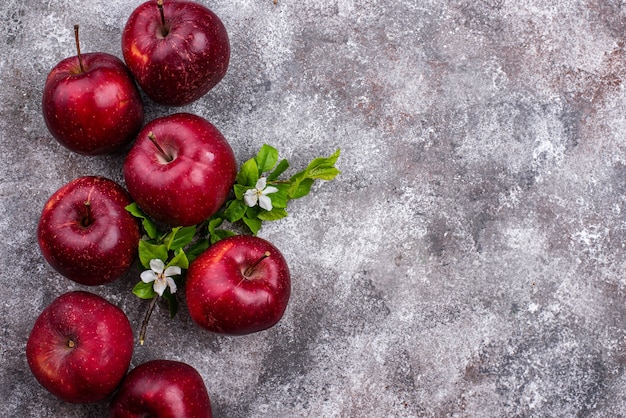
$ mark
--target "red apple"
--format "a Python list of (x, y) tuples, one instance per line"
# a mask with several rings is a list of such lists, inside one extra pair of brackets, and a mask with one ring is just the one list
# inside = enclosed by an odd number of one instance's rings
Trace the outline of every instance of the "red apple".
[(32, 373), (42, 386), (63, 401), (74, 403), (89, 403), (103, 401), (118, 387), (129, 367), (133, 351), (133, 334), (130, 322), (122, 310), (101, 297), (91, 293), (80, 291), (75, 291), (61, 295), (43, 310), (35, 322), (26, 345), (26, 357)]
[(190, 316), (198, 325), (212, 332), (235, 335), (246, 334), (264, 330), (273, 326), (282, 318), (290, 297), (290, 274), (286, 260), (276, 247), (264, 239), (253, 236), (238, 235), (224, 239), (213, 245), (192, 262), (187, 272), (186, 285), (186, 298)]
[(46, 203), (42, 211), (37, 230), (39, 246), (44, 257), (55, 270), (73, 281), (90, 286), (108, 283), (122, 276), (128, 269), (136, 257), (140, 234), (138, 221), (124, 208), (132, 202), (126, 190), (113, 181), (103, 177), (87, 176), (75, 179), (63, 186), (52, 195)]
[(205, 385), (201, 376), (195, 368), (183, 362), (167, 360), (153, 360), (137, 366), (128, 374), (110, 406), (110, 418), (137, 418), (149, 416), (167, 418), (208, 418), (212, 416), (209, 396)]
[(144, 117), (143, 106), (139, 91), (128, 69), (120, 59), (107, 53), (93, 53), (81, 54), (78, 47), (78, 55), (62, 60), (49, 73), (43, 90), (42, 107), (45, 122), (52, 136), (71, 151), (86, 155), (95, 155), (111, 153), (120, 149), (133, 140), (143, 125)]
[(180, 113), (152, 120), (143, 128), (125, 160), (123, 169), (126, 184), (130, 194), (144, 212), (156, 220), (172, 226), (188, 226), (197, 224), (207, 219), (220, 209), (226, 200), (235, 180), (237, 168), (235, 157), (231, 147), (221, 133), (208, 121), (198, 116), (186, 113)]
[(179, 106), (191, 103), (204, 95), (217, 84), (226, 74), (230, 57), (230, 47), (227, 33), (223, 23), (211, 10), (196, 2), (181, 0), (151, 0), (142, 4), (133, 11), (124, 28), (122, 36), (122, 50), (125, 61), (140, 86), (152, 100), (161, 104)]

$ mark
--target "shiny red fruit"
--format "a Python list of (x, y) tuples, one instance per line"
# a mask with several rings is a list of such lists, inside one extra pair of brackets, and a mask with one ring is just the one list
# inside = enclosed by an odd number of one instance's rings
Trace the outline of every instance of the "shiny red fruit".
[(192, 262), (188, 270), (185, 284), (187, 305), (191, 317), (198, 325), (212, 332), (236, 335), (246, 334), (265, 330), (276, 324), (282, 317), (286, 309), (290, 296), (291, 285), (289, 269), (286, 260), (276, 247), (260, 237), (239, 235), (223, 239), (210, 247)]
[(132, 202), (124, 187), (104, 177), (86, 176), (75, 179), (63, 186), (50, 197), (43, 208), (37, 229), (38, 241), (43, 256), (53, 268), (66, 277), (76, 282), (90, 286), (104, 284), (120, 278), (129, 268), (136, 257), (140, 234), (138, 221), (124, 208)]
[(211, 418), (212, 416), (209, 396), (202, 378), (195, 368), (183, 362), (168, 360), (153, 360), (137, 366), (128, 374), (110, 406), (110, 418), (133, 418), (148, 417), (177, 418)]
[(43, 387), (63, 401), (74, 403), (89, 403), (102, 401), (112, 394), (124, 377), (129, 367), (133, 350), (133, 333), (129, 320), (121, 309), (97, 295), (81, 291), (75, 291), (61, 295), (43, 310), (35, 322), (26, 346), (26, 355), (29, 366), (34, 376)]
[(84, 70), (81, 70), (78, 56), (67, 58), (58, 63), (49, 73), (43, 90), (42, 109), (45, 122), (52, 136), (65, 147), (75, 152), (86, 155), (97, 155), (111, 153), (119, 150), (132, 141), (143, 125), (144, 117), (143, 105), (139, 91), (128, 69), (120, 59), (112, 55), (104, 53), (89, 53), (81, 55)]
[(161, 104), (179, 106), (191, 103), (204, 95), (222, 80), (227, 71), (230, 57), (230, 46), (225, 26), (215, 13), (199, 3), (183, 0), (164, 0), (162, 7), (162, 17), (157, 0), (151, 0), (140, 5), (131, 14), (122, 32), (122, 50), (125, 61), (140, 86), (152, 100)]
[[(154, 219), (174, 227), (195, 225), (209, 218), (222, 207), (232, 188), (236, 177), (237, 165), (232, 149), (222, 134), (208, 121), (198, 116), (187, 113), (180, 113), (153, 120), (144, 127), (126, 158), (123, 169), (126, 184), (130, 194), (144, 212)], [(153, 135), (154, 143), (148, 138)]]

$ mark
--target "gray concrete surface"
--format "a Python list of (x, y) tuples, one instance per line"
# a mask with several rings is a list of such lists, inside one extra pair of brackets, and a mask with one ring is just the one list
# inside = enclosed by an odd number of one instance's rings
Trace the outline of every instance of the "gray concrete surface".
[[(205, 379), (217, 417), (626, 417), (626, 355), (625, 204), (626, 180), (625, 3), (618, 0), (444, 0), (340, 0), (322, 1), (258, 0), (202, 1), (222, 18), (230, 34), (233, 58), (226, 78), (202, 100), (183, 109), (210, 119), (230, 141), (241, 163), (265, 143), (273, 144), (296, 167), (341, 147), (340, 178), (316, 186), (310, 196), (291, 205), (289, 218), (266, 226), (260, 234), (282, 249), (293, 271), (293, 295), (284, 319), (270, 331), (237, 338), (211, 335), (195, 327), (184, 310), (172, 321), (162, 305), (152, 318), (147, 345), (136, 349), (132, 365), (154, 358), (179, 359), (196, 367)], [(106, 415), (106, 404), (80, 406), (61, 403), (43, 390), (30, 374), (24, 355), (25, 342), (35, 317), (56, 295), (80, 287), (57, 275), (44, 261), (35, 242), (35, 229), (43, 203), (58, 187), (80, 175), (100, 174), (121, 182), (122, 155), (89, 158), (72, 154), (50, 139), (41, 115), (40, 97), (47, 72), (61, 59), (73, 53), (72, 25), (82, 25), (83, 51), (104, 51), (120, 56), (120, 31), (138, 0), (104, 2), (8, 0), (0, 4), (0, 78), (0, 198), (1, 274), (0, 417), (90, 417)], [(146, 306), (129, 293), (139, 270), (113, 284), (91, 289), (122, 307), (137, 329)], [(173, 112), (148, 102), (147, 119)]]

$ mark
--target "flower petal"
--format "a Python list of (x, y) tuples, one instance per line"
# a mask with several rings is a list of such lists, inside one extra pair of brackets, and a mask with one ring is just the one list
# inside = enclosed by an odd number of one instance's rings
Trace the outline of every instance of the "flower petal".
[(158, 274), (162, 273), (165, 266), (164, 263), (161, 259), (151, 259), (150, 262), (150, 266), (151, 270)]
[(180, 267), (178, 266), (171, 266), (166, 268), (163, 274), (167, 277), (169, 278), (171, 276), (176, 275), (180, 275), (182, 271)]
[(271, 200), (268, 196), (262, 195), (257, 199), (259, 199), (259, 203), (260, 207), (268, 211), (271, 211), (273, 208), (271, 201)]
[(265, 195), (273, 193), (278, 192), (278, 190), (276, 187), (272, 186), (267, 186), (262, 192), (263, 195)]
[(154, 281), (153, 290), (160, 296), (162, 296), (165, 289), (166, 289), (167, 285), (165, 280), (161, 279)]
[(170, 277), (166, 277), (167, 284), (169, 285), (170, 289), (170, 293), (172, 294), (176, 293), (177, 289), (177, 287), (175, 281)]
[(256, 183), (255, 187), (258, 191), (262, 191), (266, 186), (266, 177), (260, 177)]
[(154, 271), (150, 270), (144, 270), (140, 275), (141, 280), (145, 283), (149, 283), (154, 281), (157, 279), (157, 275)]
[[(246, 205), (250, 207), (254, 207), (257, 203), (258, 199), (258, 196), (255, 189), (250, 189), (244, 193), (243, 199)], [(248, 192), (252, 192), (253, 193), (248, 193)]]

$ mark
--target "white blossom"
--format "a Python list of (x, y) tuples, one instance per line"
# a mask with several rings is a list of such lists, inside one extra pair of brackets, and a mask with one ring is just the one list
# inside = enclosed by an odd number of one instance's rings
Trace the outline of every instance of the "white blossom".
[(175, 281), (170, 277), (172, 276), (181, 274), (181, 268), (177, 266), (172, 266), (165, 268), (165, 265), (163, 261), (159, 259), (152, 259), (150, 262), (150, 270), (143, 271), (140, 276), (142, 281), (145, 283), (149, 283), (154, 282), (153, 287), (154, 291), (161, 297), (168, 285), (171, 293), (174, 294), (177, 289)]
[(273, 207), (272, 204), (269, 194), (277, 192), (279, 190), (275, 187), (271, 186), (266, 186), (266, 177), (261, 177), (256, 183), (255, 188), (249, 189), (244, 193), (243, 198), (245, 203), (250, 207), (254, 207), (258, 203), (260, 207), (268, 211), (271, 211)]

